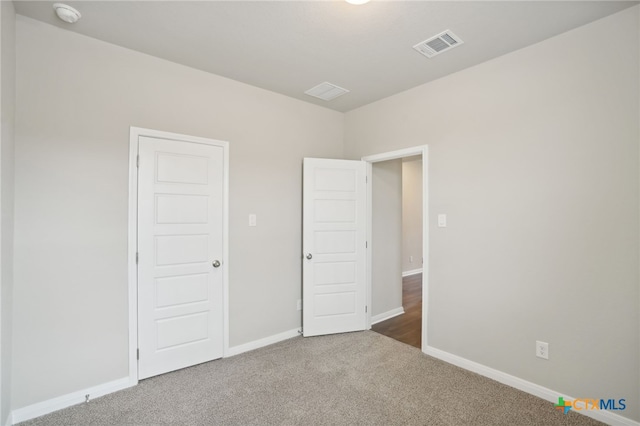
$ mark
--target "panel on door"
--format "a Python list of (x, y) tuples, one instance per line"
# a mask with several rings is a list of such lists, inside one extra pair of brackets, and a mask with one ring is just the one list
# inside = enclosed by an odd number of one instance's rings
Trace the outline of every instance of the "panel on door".
[(304, 158), (303, 179), (303, 336), (310, 336), (364, 330), (366, 326), (366, 174), (365, 163), (357, 161)]
[[(220, 146), (139, 136), (138, 198), (138, 304), (139, 380), (149, 377), (222, 357), (223, 349), (223, 236), (224, 148)], [(214, 260), (220, 261), (219, 267), (214, 267)]]

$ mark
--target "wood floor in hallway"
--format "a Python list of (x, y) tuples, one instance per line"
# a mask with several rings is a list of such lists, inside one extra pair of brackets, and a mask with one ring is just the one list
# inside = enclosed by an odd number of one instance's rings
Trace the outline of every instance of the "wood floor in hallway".
[(405, 313), (390, 319), (383, 321), (372, 326), (372, 330), (379, 333), (414, 347), (421, 348), (422, 302), (422, 274), (416, 274), (403, 278), (403, 305)]

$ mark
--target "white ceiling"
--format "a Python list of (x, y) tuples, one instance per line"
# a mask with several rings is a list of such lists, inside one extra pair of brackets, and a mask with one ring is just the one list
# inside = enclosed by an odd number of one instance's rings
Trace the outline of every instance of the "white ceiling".
[[(14, 1), (17, 13), (102, 40), (343, 112), (347, 111), (532, 44), (637, 4), (629, 1), (373, 1), (360, 7), (336, 1), (67, 1), (82, 13), (82, 19), (72, 26), (56, 18), (52, 6), (54, 1)], [(412, 46), (449, 28), (464, 41), (463, 45), (430, 59), (415, 51)], [(324, 81), (346, 88), (350, 93), (328, 102), (305, 95), (304, 91)]]

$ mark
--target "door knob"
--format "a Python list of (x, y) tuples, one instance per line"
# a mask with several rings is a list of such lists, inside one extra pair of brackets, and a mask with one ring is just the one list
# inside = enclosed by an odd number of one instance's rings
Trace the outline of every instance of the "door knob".
[(310, 260), (311, 258), (312, 260), (312, 254), (310, 253), (309, 252), (306, 256), (306, 258)]
[(215, 260), (212, 262), (212, 266), (215, 268), (217, 268), (221, 266), (221, 262), (219, 260)]

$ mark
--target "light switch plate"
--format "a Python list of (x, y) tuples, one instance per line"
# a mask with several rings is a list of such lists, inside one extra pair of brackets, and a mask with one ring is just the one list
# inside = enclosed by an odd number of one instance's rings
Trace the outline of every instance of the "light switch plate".
[(447, 219), (446, 214), (438, 214), (438, 227), (446, 227), (447, 225)]
[(257, 226), (257, 218), (256, 214), (249, 214), (249, 225), (250, 227), (254, 227)]

